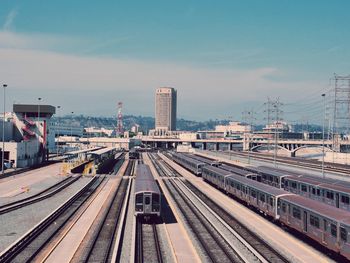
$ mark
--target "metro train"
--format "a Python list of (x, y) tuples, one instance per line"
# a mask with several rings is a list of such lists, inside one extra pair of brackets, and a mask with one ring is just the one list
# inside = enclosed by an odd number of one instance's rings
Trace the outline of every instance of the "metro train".
[(142, 164), (138, 164), (136, 170), (136, 174), (134, 191), (135, 201), (135, 216), (142, 217), (148, 219), (155, 217), (159, 217), (161, 214), (161, 193), (159, 187), (154, 179), (150, 169), (148, 165)]
[(173, 160), (186, 168), (195, 174), (195, 175), (200, 176), (202, 173), (202, 167), (206, 165), (207, 165), (207, 163), (193, 159), (182, 154), (178, 153), (172, 153), (171, 155)]
[(207, 165), (202, 168), (202, 178), (219, 189), (253, 207), (276, 221), (305, 235), (319, 243), (321, 245), (333, 251), (342, 255), (350, 260), (350, 213), (311, 199), (271, 186), (257, 182), (235, 174), (230, 174), (226, 171), (219, 168)]
[[(331, 179), (316, 178), (305, 174), (295, 173), (281, 169), (277, 169), (265, 166), (240, 168), (233, 165), (221, 164), (220, 168), (231, 172), (231, 173), (246, 177), (263, 183), (281, 189), (327, 204), (338, 208), (344, 210), (350, 211), (350, 183), (342, 181)], [(197, 167), (190, 163), (191, 161), (187, 159), (186, 167), (179, 158), (178, 163), (183, 165), (188, 169), (197, 175), (201, 175), (203, 165)], [(191, 155), (191, 159), (197, 159), (196, 155)], [(189, 158), (188, 155), (185, 156)]]

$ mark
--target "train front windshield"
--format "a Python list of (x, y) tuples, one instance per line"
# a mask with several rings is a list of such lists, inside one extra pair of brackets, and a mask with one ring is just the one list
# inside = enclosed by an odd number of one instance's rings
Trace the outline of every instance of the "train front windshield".
[(153, 211), (160, 211), (160, 196), (158, 194), (154, 194), (153, 192), (152, 197), (152, 205)]
[(135, 202), (136, 206), (135, 204), (135, 210), (138, 211), (143, 211), (143, 195), (144, 194), (140, 193), (136, 195)]

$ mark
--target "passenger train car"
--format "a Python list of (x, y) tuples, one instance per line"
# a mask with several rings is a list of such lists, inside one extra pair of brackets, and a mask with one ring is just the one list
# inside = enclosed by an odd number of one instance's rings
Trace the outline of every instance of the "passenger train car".
[(136, 170), (136, 174), (134, 191), (135, 199), (135, 216), (141, 216), (145, 218), (159, 217), (161, 213), (161, 193), (159, 187), (154, 179), (150, 169), (148, 165), (142, 164), (138, 164)]
[[(290, 192), (306, 197), (344, 210), (350, 211), (350, 183), (342, 181), (331, 179), (316, 178), (312, 176), (265, 166), (240, 168), (233, 165), (222, 164), (219, 168), (234, 174), (258, 181), (271, 186), (289, 191)], [(197, 175), (201, 174), (204, 167), (209, 165), (208, 163), (200, 165), (200, 169), (196, 167), (197, 160), (187, 158), (186, 163), (181, 158), (177, 161), (179, 164), (184, 166), (193, 172)]]
[(195, 174), (195, 175), (200, 176), (202, 173), (202, 167), (206, 165), (206, 163), (193, 159), (183, 154), (179, 153), (172, 153), (172, 159), (179, 164), (183, 166)]
[(269, 216), (275, 220), (305, 235), (319, 243), (323, 246), (350, 259), (350, 213), (311, 199), (271, 186), (254, 181), (237, 175), (230, 174), (226, 171), (216, 167), (206, 166), (203, 169), (202, 178), (228, 194), (233, 196)]
[(138, 159), (139, 157), (139, 152), (134, 148), (132, 148), (129, 152), (129, 159)]
[(217, 167), (221, 166), (221, 163), (218, 161), (207, 158), (200, 156), (192, 154), (183, 154), (190, 158), (197, 160), (210, 165), (213, 166)]

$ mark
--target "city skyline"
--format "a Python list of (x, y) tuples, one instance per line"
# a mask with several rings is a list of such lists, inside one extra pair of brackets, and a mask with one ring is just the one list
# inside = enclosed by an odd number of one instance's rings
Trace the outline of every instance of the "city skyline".
[[(152, 93), (155, 88), (162, 86), (173, 86), (179, 91), (178, 114), (180, 118), (204, 120), (232, 116), (239, 120), (243, 109), (262, 105), (269, 97), (278, 97), (289, 106), (286, 112), (299, 111), (300, 105), (288, 105), (303, 100), (302, 104), (313, 105), (312, 119), (319, 119), (322, 106), (321, 94), (329, 88), (329, 80), (334, 72), (347, 76), (349, 65), (349, 37), (346, 33), (346, 0), (337, 6), (325, 1), (311, 1), (307, 3), (282, 1), (251, 1), (247, 3), (224, 1), (217, 4), (189, 2), (165, 3), (161, 2), (132, 4), (107, 2), (104, 6), (85, 1), (52, 3), (12, 1), (2, 1), (0, 13), (0, 71), (3, 82), (9, 84), (7, 110), (13, 102), (34, 103), (39, 96), (49, 104), (62, 106), (62, 114), (73, 112), (94, 116), (113, 115), (117, 101), (124, 101), (124, 113), (154, 117), (154, 100)], [(285, 119), (294, 120), (302, 118), (299, 113)], [(87, 106), (93, 101), (94, 107)]]

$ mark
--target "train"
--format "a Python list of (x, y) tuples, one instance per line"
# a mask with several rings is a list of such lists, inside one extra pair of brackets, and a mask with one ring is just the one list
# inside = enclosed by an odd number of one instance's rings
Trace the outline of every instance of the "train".
[[(233, 165), (220, 164), (220, 168), (231, 172), (235, 174), (249, 178), (277, 188), (283, 189), (290, 192), (318, 201), (335, 207), (343, 210), (350, 211), (350, 183), (333, 179), (316, 178), (306, 174), (295, 173), (281, 169), (277, 169), (265, 166), (261, 166), (255, 167), (251, 166), (247, 167), (240, 167)], [(195, 155), (183, 155), (188, 158), (187, 165), (185, 167), (197, 175), (201, 175), (203, 165), (197, 168), (190, 163), (190, 159), (198, 160), (199, 158)], [(178, 159), (177, 163), (182, 164), (180, 159)], [(174, 153), (173, 156), (177, 156), (179, 154)], [(210, 162), (205, 165), (211, 165)]]
[[(265, 214), (277, 222), (301, 233), (316, 241), (321, 245), (331, 250), (344, 256), (350, 260), (350, 213), (342, 207), (323, 199), (300, 194), (296, 191), (288, 191), (283, 188), (293, 187), (296, 189), (305, 189), (291, 184), (295, 178), (306, 183), (308, 179), (311, 184), (307, 188), (307, 193), (324, 194), (332, 200), (330, 192), (326, 194), (330, 189), (334, 190), (347, 187), (339, 185), (335, 182), (332, 184), (321, 183), (317, 184), (309, 178), (294, 174), (287, 174), (273, 169), (270, 175), (267, 166), (254, 174), (257, 174), (256, 180), (252, 180), (255, 176), (251, 177), (245, 176), (255, 171), (252, 168), (236, 170), (229, 166), (228, 169), (223, 169), (223, 166), (216, 167), (208, 164), (199, 166), (194, 164), (198, 164), (198, 160), (191, 158), (183, 154), (181, 158), (175, 158), (180, 154), (172, 153), (173, 158), (181, 165), (185, 167), (196, 175), (200, 174), (204, 180), (217, 188)], [(339, 204), (347, 202), (343, 195), (339, 195), (338, 200)], [(323, 190), (318, 192), (317, 189), (322, 186), (328, 186)], [(186, 158), (186, 166), (183, 163)], [(192, 159), (193, 165), (189, 164)]]
[(131, 150), (130, 148), (129, 155), (129, 159), (139, 159), (139, 155), (140, 155), (138, 151), (134, 148), (132, 148)]
[(227, 194), (231, 195), (250, 206), (276, 221), (307, 236), (317, 242), (321, 245), (335, 252), (340, 254), (350, 260), (350, 213), (311, 199), (271, 186), (234, 174), (230, 174), (226, 171), (217, 167), (207, 165), (202, 168), (202, 178)]
[(145, 219), (149, 219), (156, 218), (160, 217), (161, 213), (161, 193), (158, 185), (154, 179), (150, 169), (148, 165), (139, 163), (136, 167), (136, 173), (134, 191), (135, 206), (134, 213), (136, 217), (141, 217)]
[(202, 173), (202, 167), (208, 164), (204, 162), (196, 160), (186, 156), (186, 155), (178, 153), (172, 153), (171, 155), (173, 160), (186, 168), (195, 174), (195, 175), (200, 176)]

